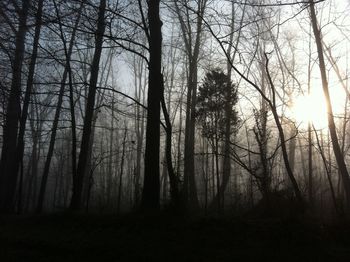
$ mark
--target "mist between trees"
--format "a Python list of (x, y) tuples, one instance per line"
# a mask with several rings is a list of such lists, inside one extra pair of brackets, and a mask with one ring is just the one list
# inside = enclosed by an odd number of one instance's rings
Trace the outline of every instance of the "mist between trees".
[(35, 213), (65, 211), (124, 213), (137, 210), (149, 213), (163, 209), (192, 213), (247, 213), (288, 215), (313, 211), (319, 218), (340, 216), (350, 211), (349, 146), (349, 46), (350, 26), (347, 19), (350, 13), (349, 1), (303, 1), (243, 0), (239, 1), (185, 0), (178, 1), (78, 0), (3, 0), (0, 4), (0, 120), (1, 124), (0, 213)]

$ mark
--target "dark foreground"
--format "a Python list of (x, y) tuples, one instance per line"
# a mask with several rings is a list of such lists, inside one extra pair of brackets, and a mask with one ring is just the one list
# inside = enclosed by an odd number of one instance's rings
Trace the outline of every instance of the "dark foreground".
[(284, 221), (277, 219), (259, 219), (249, 220), (245, 219), (183, 218), (161, 215), (153, 217), (129, 216), (122, 217), (108, 216), (93, 216), (51, 215), (50, 216), (10, 217), (0, 217), (0, 262), (15, 261), (151, 261), (322, 261), (350, 261), (350, 226), (346, 223), (325, 226), (320, 223), (311, 222)]

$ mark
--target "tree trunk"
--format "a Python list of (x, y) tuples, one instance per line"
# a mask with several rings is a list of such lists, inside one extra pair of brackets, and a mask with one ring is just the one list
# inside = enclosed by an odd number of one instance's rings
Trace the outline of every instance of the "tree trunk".
[[(166, 165), (169, 177), (170, 183), (171, 196), (172, 204), (174, 205), (175, 209), (177, 209), (181, 208), (180, 198), (179, 194), (178, 185), (178, 179), (176, 175), (173, 167), (172, 156), (172, 125), (170, 119), (165, 102), (164, 95), (164, 81), (162, 78), (163, 94), (161, 100), (163, 114), (165, 119), (166, 125), (165, 129), (166, 131), (166, 147), (165, 151)], [(163, 180), (166, 181), (166, 179)]]
[(329, 183), (331, 194), (332, 199), (336, 213), (340, 216), (341, 212), (338, 206), (336, 199), (335, 192), (333, 184), (331, 177), (331, 171), (328, 167), (328, 165), (326, 157), (323, 150), (322, 144), (321, 144), (317, 134), (317, 132), (314, 127), (313, 130), (314, 131), (316, 140), (319, 150), (324, 166), (327, 178)]
[(125, 152), (127, 133), (127, 128), (125, 127), (124, 135), (122, 145), (122, 153), (121, 160), (119, 177), (118, 192), (117, 212), (119, 215), (121, 208), (121, 203), (123, 184), (123, 178), (124, 168)]
[(321, 37), (321, 32), (317, 24), (317, 19), (313, 0), (310, 0), (310, 17), (318, 53), (319, 65), (322, 81), (322, 85), (324, 94), (326, 101), (327, 110), (328, 118), (328, 125), (332, 144), (334, 153), (336, 160), (342, 179), (343, 185), (345, 190), (346, 198), (346, 208), (349, 213), (350, 210), (350, 180), (348, 171), (344, 160), (344, 156), (341, 151), (338, 138), (334, 119), (333, 110), (330, 98), (327, 77), (326, 68), (323, 53), (323, 49)]
[(62, 105), (63, 101), (63, 97), (65, 90), (66, 81), (67, 79), (70, 62), (72, 52), (75, 38), (77, 29), (80, 19), (81, 12), (82, 12), (83, 3), (82, 1), (79, 11), (78, 16), (73, 29), (70, 41), (68, 50), (66, 56), (66, 62), (60, 85), (60, 89), (59, 91), (57, 104), (52, 127), (50, 141), (45, 163), (43, 173), (41, 180), (38, 202), (36, 210), (37, 213), (42, 213), (43, 205), (45, 197), (46, 186), (50, 169), (51, 162), (54, 150), (59, 119)]
[[(221, 202), (224, 206), (224, 193), (229, 182), (231, 174), (231, 159), (230, 155), (231, 145), (231, 137), (232, 129), (231, 131), (232, 119), (232, 104), (231, 99), (233, 90), (229, 88), (226, 93), (225, 110), (225, 115), (226, 121), (225, 125), (224, 146), (223, 155), (224, 153), (223, 164), (223, 170), (222, 181), (220, 185), (220, 192), (222, 192), (221, 197)], [(235, 2), (232, 2), (231, 5), (232, 12), (231, 16), (232, 16), (230, 28), (230, 36), (228, 44), (227, 53), (229, 57), (230, 61), (227, 61), (226, 67), (227, 67), (228, 84), (231, 85), (232, 68), (230, 63), (234, 62), (237, 52), (242, 30), (243, 20), (245, 16), (246, 5), (244, 5), (242, 12), (242, 16), (240, 21), (238, 35), (235, 43), (233, 43), (233, 39), (235, 28)], [(216, 203), (220, 203), (215, 199), (219, 196), (215, 196), (212, 202), (212, 206)], [(233, 46), (234, 45), (234, 51), (232, 57), (231, 54)]]
[(14, 200), (16, 188), (18, 172), (15, 173), (11, 172), (16, 160), (16, 153), (18, 129), (18, 121), (20, 120), (21, 112), (21, 88), (22, 70), (25, 48), (25, 40), (27, 29), (27, 17), (31, 1), (27, 0), (22, 0), (22, 7), (19, 14), (19, 23), (16, 35), (15, 47), (12, 74), (12, 82), (6, 110), (5, 121), (3, 129), (3, 141), (0, 164), (0, 212), (3, 213), (14, 212)]
[(19, 130), (17, 146), (16, 151), (16, 161), (13, 168), (12, 173), (17, 174), (20, 166), (23, 161), (24, 145), (24, 138), (26, 123), (28, 115), (28, 111), (33, 84), (35, 69), (38, 50), (39, 41), (42, 21), (43, 0), (39, 0), (38, 4), (35, 23), (36, 23), (34, 36), (33, 43), (33, 49), (29, 66), (28, 76), (25, 94), (22, 111), (20, 121), (20, 126)]
[(195, 33), (193, 36), (192, 28), (188, 28), (191, 18), (187, 12), (185, 19), (182, 15), (178, 3), (175, 2), (175, 7), (177, 15), (178, 16), (185, 44), (188, 61), (188, 86), (186, 112), (184, 151), (184, 182), (183, 195), (186, 206), (186, 208), (194, 210), (199, 208), (195, 176), (194, 150), (195, 140), (195, 112), (197, 92), (198, 70), (198, 63), (201, 40), (203, 20), (202, 18), (206, 8), (207, 0), (201, 0), (197, 2), (197, 10), (195, 27)]
[(145, 159), (144, 182), (141, 204), (141, 208), (143, 211), (150, 212), (159, 210), (160, 206), (160, 181), (159, 158), (160, 134), (160, 105), (162, 94), (161, 60), (162, 50), (162, 34), (161, 30), (162, 24), (160, 17), (159, 10), (160, 0), (148, 0), (148, 7), (149, 39), (149, 79), (147, 105), (147, 115), (146, 138)]
[(304, 200), (301, 192), (292, 170), (289, 159), (287, 150), (286, 141), (283, 128), (277, 111), (275, 98), (276, 94), (275, 87), (273, 82), (269, 71), (268, 64), (269, 61), (265, 52), (266, 66), (265, 64), (266, 70), (266, 75), (271, 88), (273, 99), (272, 97), (272, 101), (269, 100), (270, 107), (277, 127), (281, 145), (282, 155), (287, 173), (288, 176), (292, 185), (296, 197), (298, 202), (299, 202), (301, 209), (304, 209)]
[[(312, 125), (311, 121), (309, 121), (308, 126), (308, 193), (309, 203), (311, 207), (312, 208), (314, 204), (313, 175), (313, 156), (312, 147), (313, 143), (312, 132)], [(310, 33), (309, 42), (309, 47), (308, 68), (308, 94), (310, 97), (311, 91), (311, 68), (312, 64), (311, 57), (311, 35)]]
[(76, 176), (75, 181), (73, 184), (73, 192), (70, 204), (70, 209), (73, 211), (78, 211), (81, 207), (83, 186), (84, 178), (88, 157), (89, 146), (91, 142), (91, 134), (94, 111), (98, 77), (99, 71), (99, 66), (102, 50), (103, 41), (103, 37), (105, 30), (106, 25), (105, 20), (106, 0), (101, 0), (99, 7), (97, 25), (97, 29), (95, 33), (96, 38), (94, 55), (90, 71), (91, 73), (89, 86), (89, 90), (85, 112), (82, 138), (79, 157)]
[(72, 172), (72, 176), (73, 180), (74, 180), (76, 176), (77, 166), (77, 140), (76, 127), (75, 108), (74, 101), (73, 84), (72, 73), (70, 63), (68, 56), (67, 57), (68, 72), (69, 84), (69, 102), (70, 106), (71, 122), (71, 133), (72, 139), (71, 143), (72, 145), (71, 152)]
[(115, 119), (114, 110), (114, 102), (115, 104), (114, 97), (114, 93), (112, 93), (112, 97), (111, 114), (111, 124), (109, 132), (110, 133), (109, 142), (109, 155), (108, 159), (107, 186), (107, 206), (110, 207), (111, 205), (112, 192), (113, 180), (113, 154), (114, 134), (114, 117)]

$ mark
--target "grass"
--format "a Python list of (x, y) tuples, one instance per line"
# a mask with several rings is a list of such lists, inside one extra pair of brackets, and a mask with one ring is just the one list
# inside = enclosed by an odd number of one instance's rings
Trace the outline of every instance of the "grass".
[(173, 216), (162, 214), (153, 216), (129, 215), (119, 217), (111, 215), (77, 215), (58, 214), (39, 216), (12, 216), (0, 217), (0, 261), (108, 261), (350, 261), (350, 227), (346, 223), (326, 226), (319, 223), (281, 220), (277, 219), (254, 219), (199, 217), (194, 218)]

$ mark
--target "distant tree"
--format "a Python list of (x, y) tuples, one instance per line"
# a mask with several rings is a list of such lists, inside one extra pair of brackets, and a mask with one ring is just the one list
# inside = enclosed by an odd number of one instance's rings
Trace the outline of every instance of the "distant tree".
[(200, 55), (203, 45), (204, 40), (203, 37), (204, 28), (202, 19), (207, 9), (208, 0), (190, 1), (183, 0), (179, 1), (174, 1), (175, 10), (180, 26), (185, 48), (186, 57), (188, 62), (186, 70), (187, 78), (186, 116), (185, 127), (184, 150), (184, 174), (183, 197), (187, 208), (192, 209), (198, 209), (199, 205), (196, 183), (195, 174), (194, 147), (195, 149), (195, 116), (197, 95), (198, 73), (198, 63), (200, 60)]
[[(231, 82), (233, 81), (228, 81), (228, 76), (222, 71), (218, 69), (214, 69), (207, 73), (204, 80), (203, 85), (199, 87), (199, 93), (197, 99), (197, 106), (196, 115), (199, 122), (203, 126), (202, 132), (203, 136), (211, 140), (218, 137), (219, 141), (223, 139), (225, 131), (225, 125), (227, 121), (225, 111), (225, 103), (227, 99), (227, 94), (230, 90), (231, 95), (229, 100), (231, 104), (232, 115), (231, 124), (234, 128), (238, 122), (237, 113), (234, 108), (234, 107), (237, 102), (237, 90), (236, 85)], [(233, 127), (231, 133), (236, 132)]]
[(259, 155), (259, 159), (257, 162), (257, 166), (253, 168), (255, 170), (251, 173), (255, 178), (259, 188), (263, 196), (267, 202), (267, 206), (269, 203), (269, 198), (271, 191), (271, 171), (274, 154), (270, 157), (268, 154), (268, 140), (270, 139), (271, 133), (267, 128), (267, 119), (268, 111), (263, 109), (255, 110), (254, 114), (255, 122), (253, 129), (255, 140), (257, 142)]
[[(43, 0), (39, 0), (38, 3), (35, 20), (36, 22), (34, 33), (32, 53), (31, 56), (28, 71), (28, 75), (21, 113), (19, 124), (19, 128), (17, 141), (16, 156), (14, 164), (11, 171), (14, 174), (18, 174), (19, 169), (23, 162), (23, 157), (25, 144), (24, 137), (26, 128), (26, 124), (28, 116), (29, 106), (32, 92), (34, 84), (34, 78), (38, 53), (41, 28), (42, 22)], [(19, 192), (22, 192), (23, 183), (23, 172), (21, 172), (19, 183)], [(21, 212), (22, 207), (21, 205), (22, 203), (20, 193), (18, 199), (18, 212)]]
[[(70, 61), (73, 50), (74, 42), (76, 37), (76, 33), (80, 22), (81, 15), (84, 5), (82, 1), (78, 10), (77, 16), (68, 46), (68, 50), (66, 50), (66, 61), (64, 65), (64, 69), (60, 83), (60, 88), (58, 94), (58, 98), (55, 111), (54, 118), (52, 125), (49, 145), (48, 150), (46, 156), (44, 167), (40, 184), (40, 189), (38, 197), (38, 201), (36, 209), (37, 213), (41, 213), (42, 212), (45, 196), (47, 181), (48, 180), (51, 163), (53, 157), (56, 140), (57, 131), (62, 108), (64, 93), (65, 93), (66, 83), (68, 77), (70, 66)], [(56, 12), (58, 21), (60, 26), (61, 20), (60, 15), (56, 7)]]
[[(220, 210), (221, 202), (220, 182), (219, 165), (219, 153), (220, 143), (223, 142), (227, 131), (226, 126), (228, 122), (231, 124), (230, 130), (232, 134), (235, 132), (238, 121), (237, 113), (234, 107), (237, 102), (237, 89), (235, 84), (233, 84), (228, 75), (221, 71), (222, 70), (215, 69), (206, 74), (203, 85), (199, 87), (199, 91), (197, 99), (197, 106), (196, 114), (198, 121), (202, 126), (202, 135), (210, 141), (215, 157), (217, 188), (217, 203)], [(231, 113), (227, 114), (227, 103), (231, 103), (230, 107)], [(232, 118), (227, 120), (227, 115), (228, 115)]]

